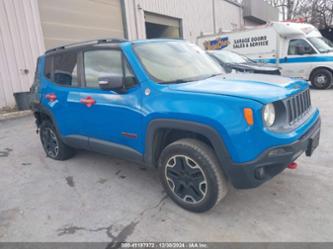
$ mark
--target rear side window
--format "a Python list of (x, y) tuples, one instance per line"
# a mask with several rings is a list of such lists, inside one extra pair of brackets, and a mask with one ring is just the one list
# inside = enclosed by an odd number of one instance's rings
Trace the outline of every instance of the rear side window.
[(52, 56), (46, 57), (45, 70), (45, 76), (54, 82), (59, 85), (68, 86), (72, 86), (74, 87), (79, 86), (78, 73), (78, 59), (77, 52), (67, 52)]

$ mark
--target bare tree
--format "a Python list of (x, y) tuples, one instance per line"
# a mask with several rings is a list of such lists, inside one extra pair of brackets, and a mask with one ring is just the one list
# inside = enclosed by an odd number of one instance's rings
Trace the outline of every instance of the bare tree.
[(279, 8), (282, 18), (283, 22), (284, 21), (297, 18), (303, 18), (307, 22), (311, 23), (319, 28), (323, 28), (328, 27), (333, 24), (333, 0), (265, 0), (273, 6)]
[(311, 20), (312, 23), (320, 28), (327, 28), (333, 24), (333, 1), (331, 0), (318, 0), (320, 1), (316, 1), (316, 4), (313, 10), (314, 15), (313, 16), (313, 20)]
[(283, 21), (284, 20), (285, 22), (285, 20), (293, 18), (293, 11), (294, 7), (293, 7), (295, 0), (267, 0), (268, 3), (277, 8), (281, 11)]

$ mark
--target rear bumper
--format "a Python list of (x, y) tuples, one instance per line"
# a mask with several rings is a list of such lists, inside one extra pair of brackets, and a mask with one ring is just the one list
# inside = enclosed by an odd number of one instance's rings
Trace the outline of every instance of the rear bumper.
[(290, 163), (294, 161), (305, 152), (307, 156), (311, 156), (312, 153), (319, 141), (321, 122), (319, 117), (314, 125), (298, 140), (296, 142), (286, 145), (270, 148), (262, 154), (255, 160), (244, 164), (234, 164), (229, 167), (229, 171), (228, 173), (230, 180), (235, 188), (242, 189), (253, 188), (259, 186), (284, 170), (288, 165)]

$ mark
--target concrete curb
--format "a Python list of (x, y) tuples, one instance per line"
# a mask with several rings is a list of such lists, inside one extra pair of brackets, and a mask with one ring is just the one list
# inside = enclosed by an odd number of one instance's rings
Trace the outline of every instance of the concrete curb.
[(19, 118), (21, 117), (25, 117), (31, 115), (32, 115), (32, 111), (31, 110), (27, 110), (25, 111), (20, 111), (12, 112), (1, 114), (0, 115), (0, 121), (8, 120), (13, 119)]

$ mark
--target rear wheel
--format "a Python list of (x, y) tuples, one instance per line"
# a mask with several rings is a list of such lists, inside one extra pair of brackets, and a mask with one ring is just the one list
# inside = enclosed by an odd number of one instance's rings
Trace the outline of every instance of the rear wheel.
[(194, 139), (181, 139), (167, 146), (162, 152), (159, 162), (159, 171), (161, 180), (164, 187), (170, 198), (183, 208), (195, 212), (203, 212), (208, 210), (215, 206), (227, 193), (227, 182), (219, 165), (217, 159), (212, 150), (209, 146), (202, 142)]
[(71, 158), (74, 154), (74, 149), (73, 149), (65, 144), (63, 142), (57, 132), (53, 124), (48, 120), (44, 120), (41, 125), (40, 128), (40, 138), (45, 152), (47, 156), (53, 159), (58, 160), (65, 160)]
[(314, 71), (311, 76), (311, 83), (314, 88), (319, 89), (325, 89), (329, 88), (332, 84), (333, 83), (333, 79), (332, 72), (326, 69), (318, 69)]

